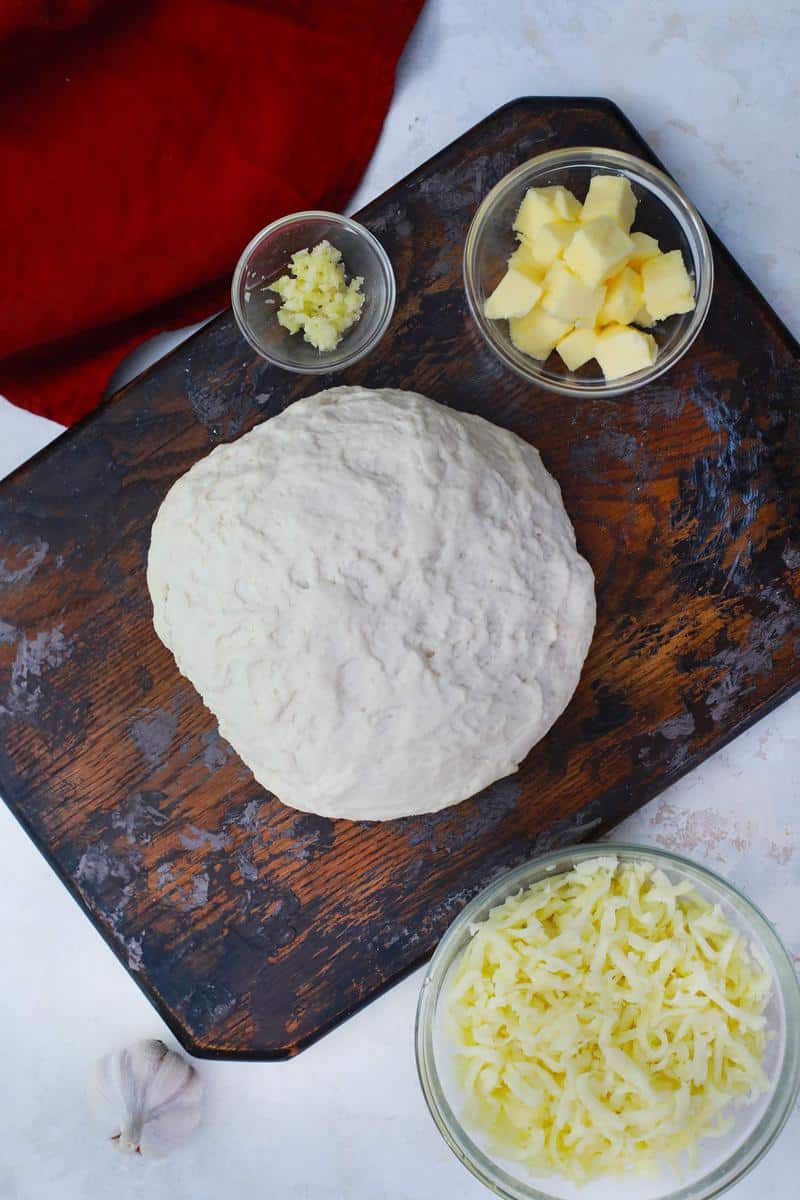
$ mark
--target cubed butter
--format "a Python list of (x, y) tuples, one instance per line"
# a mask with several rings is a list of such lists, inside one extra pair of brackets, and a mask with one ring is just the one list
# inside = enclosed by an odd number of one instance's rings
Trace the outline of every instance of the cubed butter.
[(583, 208), (569, 191), (561, 186), (528, 189), (513, 224), (520, 243), (508, 261), (508, 272), (485, 304), (488, 318), (508, 318), (511, 339), (517, 350), (544, 361), (555, 347), (568, 370), (576, 371), (590, 360), (596, 359), (607, 379), (618, 379), (653, 365), (659, 348), (648, 330), (664, 317), (694, 308), (694, 286), (679, 250), (662, 255), (657, 239), (640, 231), (630, 232), (638, 203), (628, 180), (616, 175), (593, 176)]
[(546, 272), (534, 261), (527, 241), (523, 241), (509, 258), (508, 267), (520, 272), (540, 284)]
[(525, 316), (509, 320), (509, 329), (512, 342), (520, 351), (540, 360), (545, 360), (549, 355), (559, 340), (569, 332), (570, 324), (553, 316), (537, 305)]
[(602, 326), (614, 323), (626, 325), (632, 322), (643, 304), (643, 291), (641, 279), (637, 272), (626, 266), (606, 284), (605, 301), (599, 313), (597, 323)]
[(533, 261), (544, 270), (550, 267), (555, 260), (561, 256), (579, 227), (578, 222), (560, 221), (546, 223), (539, 228), (531, 241), (527, 244)]
[(617, 175), (596, 175), (591, 178), (589, 189), (583, 205), (581, 220), (586, 223), (602, 216), (609, 217), (628, 235), (635, 217), (637, 202), (628, 178)]
[(564, 252), (564, 260), (576, 275), (589, 287), (595, 288), (620, 270), (628, 261), (633, 251), (633, 244), (629, 236), (609, 217), (603, 216), (581, 226)]
[(657, 321), (672, 315), (691, 311), (695, 306), (693, 282), (687, 271), (680, 251), (674, 251), (651, 258), (644, 263), (641, 270), (644, 292), (644, 302), (648, 310)]
[(560, 186), (527, 189), (513, 225), (514, 230), (527, 237), (532, 241), (538, 229), (544, 224), (558, 220), (576, 221), (580, 218), (581, 204), (568, 189)]
[(634, 245), (634, 250), (627, 264), (636, 270), (640, 270), (643, 263), (649, 259), (657, 256), (660, 252), (659, 243), (655, 238), (645, 233), (635, 231), (630, 233), (630, 237)]
[(542, 286), (520, 271), (510, 267), (485, 303), (485, 316), (491, 319), (500, 319), (524, 316), (538, 301), (542, 293)]
[(596, 339), (595, 356), (607, 380), (615, 379), (628, 375), (651, 365), (656, 360), (657, 346), (653, 336), (631, 326), (611, 325), (599, 332)]
[(556, 346), (556, 350), (569, 370), (575, 371), (595, 356), (596, 332), (592, 329), (582, 328), (575, 329), (559, 341)]
[(551, 315), (569, 324), (592, 328), (603, 304), (605, 293), (604, 287), (589, 287), (576, 276), (563, 261), (558, 260), (552, 264), (545, 277), (540, 304), (543, 309)]

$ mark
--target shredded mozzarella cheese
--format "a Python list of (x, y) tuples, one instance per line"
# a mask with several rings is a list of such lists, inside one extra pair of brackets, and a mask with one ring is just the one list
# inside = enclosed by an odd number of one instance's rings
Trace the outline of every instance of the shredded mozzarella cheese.
[(471, 931), (473, 936), (453, 975), (446, 1001), (448, 1030), (455, 1041), (459, 1081), (466, 1094), (465, 1121), (485, 1132), (494, 1150), (539, 1172), (557, 1172), (578, 1181), (632, 1169), (651, 1174), (664, 1159), (695, 1158), (698, 1139), (724, 1132), (732, 1122), (724, 1107), (735, 1097), (750, 1099), (768, 1087), (761, 1064), (767, 1036), (764, 1013), (770, 994), (770, 977), (751, 956), (741, 934), (686, 881), (673, 884), (663, 872), (645, 863), (619, 863), (615, 857), (597, 857), (509, 898)]

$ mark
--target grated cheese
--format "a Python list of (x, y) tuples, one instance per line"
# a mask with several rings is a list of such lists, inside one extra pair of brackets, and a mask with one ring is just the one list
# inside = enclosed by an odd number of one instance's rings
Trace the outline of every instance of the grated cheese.
[(724, 1109), (733, 1098), (751, 1099), (769, 1086), (761, 1064), (767, 1036), (764, 1013), (770, 992), (770, 977), (752, 958), (740, 933), (686, 881), (674, 883), (647, 863), (619, 863), (615, 857), (597, 857), (509, 898), (477, 926), (452, 978), (446, 1000), (447, 1028), (455, 1040), (458, 1077), (467, 1097), (464, 1119), (485, 1132), (494, 1150), (537, 1171), (556, 1172), (578, 1181), (633, 1169), (650, 1174), (664, 1158), (695, 1157), (699, 1138), (723, 1133), (732, 1123)]

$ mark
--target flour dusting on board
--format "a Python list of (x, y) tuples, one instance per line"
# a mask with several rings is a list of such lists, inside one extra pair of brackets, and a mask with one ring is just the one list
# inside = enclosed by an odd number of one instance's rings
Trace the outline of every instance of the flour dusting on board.
[[(21, 716), (31, 716), (37, 711), (41, 696), (41, 681), (48, 668), (57, 668), (69, 657), (71, 650), (63, 634), (63, 626), (59, 625), (51, 629), (40, 632), (31, 638), (21, 635), (12, 669), (10, 685), (4, 705), (0, 704), (0, 715)], [(4, 622), (4, 641), (11, 641), (10, 631), (14, 628)]]
[(48, 543), (38, 537), (32, 544), (26, 547), (22, 553), (28, 557), (21, 566), (12, 567), (7, 564), (7, 560), (0, 559), (0, 584), (9, 585), (22, 585), (30, 581), (45, 558), (49, 548)]
[(145, 715), (139, 717), (131, 723), (131, 737), (148, 769), (152, 771), (162, 765), (169, 751), (177, 729), (179, 716), (176, 704), (171, 711), (160, 708), (146, 711)]

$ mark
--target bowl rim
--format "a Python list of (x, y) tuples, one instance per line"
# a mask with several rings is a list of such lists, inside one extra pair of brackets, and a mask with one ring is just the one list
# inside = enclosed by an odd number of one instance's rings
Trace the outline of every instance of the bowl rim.
[(751, 942), (755, 939), (770, 962), (784, 1019), (786, 1045), (767, 1106), (758, 1123), (727, 1157), (694, 1182), (660, 1193), (659, 1200), (713, 1200), (742, 1179), (764, 1156), (785, 1126), (800, 1093), (800, 985), (790, 955), (770, 920), (742, 890), (705, 865), (673, 851), (638, 843), (604, 842), (575, 844), (537, 855), (494, 879), (465, 906), (446, 929), (426, 969), (418, 999), (414, 1034), (418, 1079), (430, 1114), (445, 1142), (462, 1164), (494, 1194), (506, 1200), (561, 1200), (557, 1192), (544, 1191), (509, 1174), (475, 1143), (447, 1101), (436, 1065), (433, 1036), (437, 1005), (445, 978), (459, 950), (461, 938), (477, 915), (520, 888), (538, 881), (534, 878), (567, 871), (576, 863), (587, 859), (617, 856), (626, 860), (646, 859), (685, 874), (723, 896), (747, 922)]
[[(470, 313), (477, 328), (491, 351), (515, 374), (552, 393), (568, 396), (609, 398), (626, 394), (654, 381), (671, 369), (687, 352), (696, 339), (708, 315), (714, 284), (714, 257), (708, 232), (700, 215), (685, 193), (671, 177), (647, 160), (627, 152), (598, 146), (578, 146), (549, 151), (528, 159), (503, 176), (484, 197), (472, 218), (465, 241), (462, 262), (463, 283)], [(499, 200), (528, 177), (568, 165), (605, 168), (628, 177), (662, 201), (681, 228), (692, 249), (695, 278), (695, 307), (682, 337), (670, 351), (659, 355), (651, 366), (617, 380), (567, 378), (556, 380), (547, 375), (534, 359), (507, 345), (497, 332), (498, 322), (485, 318), (477, 290), (475, 263), (480, 238), (485, 224)]]
[[(382, 339), (394, 315), (397, 297), (397, 288), (394, 270), (385, 248), (374, 234), (359, 222), (342, 214), (326, 210), (303, 210), (287, 214), (266, 225), (251, 238), (240, 255), (233, 272), (230, 291), (234, 318), (241, 334), (260, 357), (278, 367), (296, 374), (319, 375), (342, 370), (366, 356)], [(298, 364), (267, 351), (251, 329), (241, 302), (242, 284), (249, 261), (256, 249), (277, 232), (295, 223), (313, 220), (322, 220), (336, 225), (361, 238), (374, 252), (385, 280), (386, 290), (382, 311), (371, 336), (352, 350), (339, 353), (335, 350), (321, 354), (319, 364)]]

